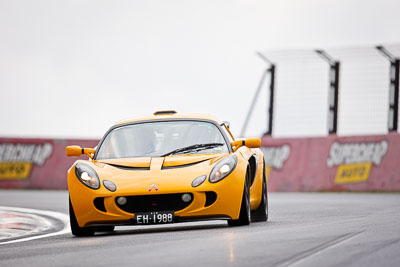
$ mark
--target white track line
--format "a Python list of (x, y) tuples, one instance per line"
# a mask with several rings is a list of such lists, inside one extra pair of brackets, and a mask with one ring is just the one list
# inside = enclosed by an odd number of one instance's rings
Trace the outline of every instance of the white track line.
[(0, 206), (0, 210), (7, 211), (21, 212), (25, 213), (43, 215), (54, 218), (61, 221), (64, 225), (64, 227), (62, 230), (52, 233), (51, 233), (24, 238), (19, 239), (10, 241), (0, 242), (0, 245), (7, 244), (22, 242), (38, 239), (54, 236), (65, 234), (70, 232), (69, 221), (69, 216), (63, 213), (62, 213), (51, 211), (32, 209), (24, 208), (10, 207)]

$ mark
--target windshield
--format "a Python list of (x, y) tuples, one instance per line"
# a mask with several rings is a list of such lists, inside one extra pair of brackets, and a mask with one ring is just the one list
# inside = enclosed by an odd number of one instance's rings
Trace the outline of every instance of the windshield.
[(103, 159), (141, 157), (159, 157), (163, 155), (167, 155), (173, 151), (182, 148), (195, 145), (212, 144), (220, 143), (220, 145), (216, 145), (203, 146), (199, 149), (193, 150), (184, 150), (179, 154), (196, 154), (219, 153), (224, 153), (229, 152), (224, 138), (220, 130), (212, 123), (200, 121), (169, 121), (165, 122), (149, 122), (123, 126), (114, 129), (108, 134), (99, 148), (96, 158)]

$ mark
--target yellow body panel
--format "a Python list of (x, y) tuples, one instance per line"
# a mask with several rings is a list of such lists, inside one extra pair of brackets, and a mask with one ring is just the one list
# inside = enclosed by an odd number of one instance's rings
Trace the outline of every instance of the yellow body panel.
[[(228, 153), (184, 155), (177, 155), (154, 158), (141, 158), (98, 160), (77, 160), (68, 171), (68, 185), (70, 197), (77, 221), (80, 227), (96, 225), (108, 225), (129, 224), (135, 215), (122, 210), (116, 203), (116, 198), (120, 196), (155, 195), (177, 193), (193, 193), (193, 201), (189, 206), (179, 211), (175, 211), (175, 215), (183, 219), (191, 220), (202, 219), (238, 219), (239, 217), (245, 179), (249, 166), (249, 158), (253, 156), (257, 158), (256, 174), (250, 189), (250, 203), (252, 211), (257, 209), (261, 202), (262, 195), (263, 163), (263, 156), (260, 149), (242, 146), (234, 152)], [(212, 183), (208, 180), (211, 170), (219, 160), (230, 154), (235, 154), (238, 160), (236, 168), (227, 177), (216, 183)], [(77, 178), (75, 172), (75, 166), (77, 162), (86, 164), (95, 170), (100, 180), (100, 188), (96, 190), (88, 187)], [(156, 119), (179, 118), (216, 120), (209, 116), (175, 115), (165, 115), (153, 116), (121, 122), (126, 123), (137, 121)], [(216, 192), (217, 200), (209, 206), (205, 207), (206, 199), (206, 192)], [(98, 197), (104, 197), (105, 212), (95, 208), (94, 199)], [(193, 180), (202, 175), (206, 175), (207, 179), (200, 186), (193, 188), (191, 184)], [(114, 182), (117, 188), (115, 192), (108, 191), (103, 184), (104, 179)], [(154, 184), (158, 187), (158, 191), (148, 189)]]

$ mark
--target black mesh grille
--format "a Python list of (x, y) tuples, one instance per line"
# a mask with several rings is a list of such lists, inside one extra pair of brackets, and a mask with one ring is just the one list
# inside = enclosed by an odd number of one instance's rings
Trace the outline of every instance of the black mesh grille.
[(165, 211), (169, 210), (178, 211), (185, 208), (191, 204), (193, 200), (193, 196), (190, 192), (192, 199), (188, 202), (183, 202), (182, 199), (183, 192), (178, 194), (170, 194), (156, 195), (134, 196), (125, 196), (127, 199), (127, 203), (124, 205), (120, 205), (116, 202), (117, 206), (121, 209), (127, 212), (132, 213), (138, 212), (159, 211)]

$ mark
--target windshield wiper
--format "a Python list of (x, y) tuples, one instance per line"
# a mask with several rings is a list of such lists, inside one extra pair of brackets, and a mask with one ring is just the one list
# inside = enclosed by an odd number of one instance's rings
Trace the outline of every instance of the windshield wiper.
[(169, 156), (170, 155), (184, 152), (193, 151), (199, 151), (225, 145), (222, 143), (207, 143), (205, 144), (200, 144), (192, 145), (174, 150), (160, 156), (161, 157)]

